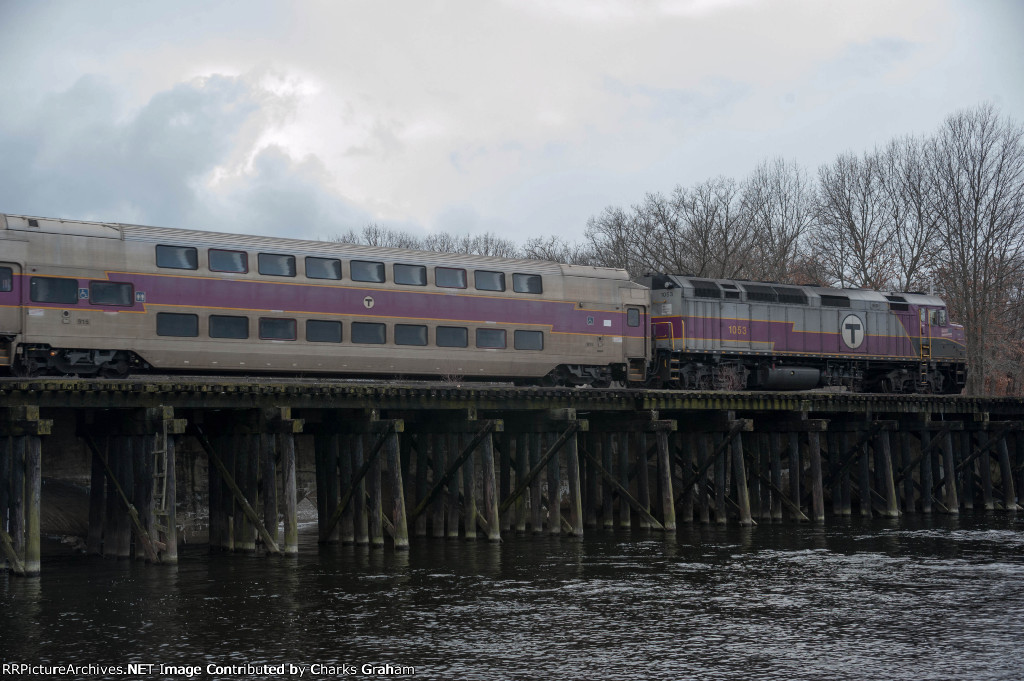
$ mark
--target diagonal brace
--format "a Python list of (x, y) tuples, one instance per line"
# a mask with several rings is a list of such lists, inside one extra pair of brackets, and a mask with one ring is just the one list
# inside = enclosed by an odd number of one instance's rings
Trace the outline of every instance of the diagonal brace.
[(489, 420), (484, 422), (483, 426), (473, 439), (460, 454), (448, 467), (444, 475), (434, 485), (425, 497), (419, 502), (414, 510), (409, 515), (407, 522), (411, 523), (428, 507), (444, 488), (455, 476), (462, 465), (472, 454), (484, 439), (494, 431), (497, 425), (497, 420)]
[(544, 471), (549, 461), (562, 447), (573, 436), (582, 429), (581, 423), (577, 421), (571, 421), (565, 432), (556, 440), (544, 455), (522, 480), (518, 481), (516, 488), (502, 503), (499, 508), (499, 514), (505, 513), (540, 473)]

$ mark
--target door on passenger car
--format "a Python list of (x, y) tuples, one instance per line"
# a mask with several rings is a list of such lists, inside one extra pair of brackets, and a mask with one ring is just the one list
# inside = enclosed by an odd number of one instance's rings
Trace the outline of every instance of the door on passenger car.
[(20, 291), (20, 267), (13, 263), (0, 262), (0, 335), (13, 335), (21, 332), (22, 321)]

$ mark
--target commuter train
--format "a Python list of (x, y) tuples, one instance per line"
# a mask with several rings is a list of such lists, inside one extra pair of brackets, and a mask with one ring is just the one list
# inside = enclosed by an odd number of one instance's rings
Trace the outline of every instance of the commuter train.
[(636, 284), (621, 270), (521, 260), (119, 224), (73, 221), (0, 214), (0, 366), (19, 376), (46, 374), (122, 377), (134, 372), (255, 373), (503, 380), (526, 384), (608, 387), (611, 383), (690, 389), (802, 389), (841, 384), (853, 390), (959, 392), (966, 378), (963, 328), (948, 322), (943, 301), (932, 296), (792, 286), (655, 274)]

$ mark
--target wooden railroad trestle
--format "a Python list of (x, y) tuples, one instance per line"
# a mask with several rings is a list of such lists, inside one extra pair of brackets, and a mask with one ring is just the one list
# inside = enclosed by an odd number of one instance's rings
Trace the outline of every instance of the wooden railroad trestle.
[(369, 386), (201, 381), (169, 385), (108, 381), (0, 382), (0, 565), (17, 574), (39, 574), (41, 482), (56, 422), (66, 438), (53, 447), (78, 446), (91, 460), (87, 552), (98, 555), (173, 564), (178, 559), (181, 451), (203, 461), (209, 544), (212, 549), (287, 555), (298, 552), (298, 501), (315, 500), (319, 542), (410, 548), (410, 536), (498, 540), (510, 532), (580, 537), (597, 529), (674, 532), (681, 523), (825, 522), (826, 514), (894, 517), (910, 513), (1017, 510), (1024, 479), (1024, 400), (906, 396), (700, 394), (653, 391)]

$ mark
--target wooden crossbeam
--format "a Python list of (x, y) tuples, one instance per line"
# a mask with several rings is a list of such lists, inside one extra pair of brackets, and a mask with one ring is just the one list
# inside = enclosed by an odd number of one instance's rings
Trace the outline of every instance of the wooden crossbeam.
[(347, 506), (356, 492), (358, 486), (366, 476), (389, 438), (395, 431), (395, 423), (391, 421), (379, 422), (385, 424), (374, 445), (367, 455), (363, 464), (353, 477), (332, 515), (322, 529), (320, 536), (321, 541), (327, 540), (340, 520)]
[(569, 439), (579, 431), (584, 429), (586, 421), (570, 421), (566, 429), (523, 479), (517, 482), (517, 486), (507, 499), (503, 501), (499, 508), (499, 515), (505, 513), (540, 473), (544, 471), (551, 457), (555, 455)]
[[(747, 419), (738, 419), (733, 422), (723, 440), (719, 444), (710, 454), (700, 467), (693, 467), (693, 472), (689, 478), (683, 483), (682, 489), (687, 489), (697, 482), (713, 464), (716, 459), (727, 447), (731, 446), (732, 438), (742, 431), (748, 430), (751, 421)], [(683, 462), (684, 469), (688, 467), (686, 462)]]
[(276, 554), (283, 555), (275, 540), (270, 534), (264, 524), (250, 504), (232, 476), (218, 455), (199, 424), (192, 424), (193, 432), (199, 442), (231, 491), (244, 514), (257, 530), (268, 551)]
[(137, 510), (128, 498), (107, 460), (100, 452), (96, 444), (90, 436), (85, 436), (84, 440), (94, 456), (103, 464), (104, 470), (108, 478), (112, 483), (122, 503), (128, 512), (134, 532), (139, 539), (147, 559), (152, 562), (159, 563), (160, 559), (153, 541), (141, 522)]
[(497, 429), (501, 422), (497, 420), (487, 420), (482, 422), (482, 426), (467, 446), (451, 463), (440, 480), (436, 481), (431, 489), (427, 494), (417, 505), (408, 518), (407, 522), (411, 524), (433, 501), (456, 475), (462, 465), (472, 454), (484, 439)]
[(595, 457), (588, 452), (584, 451), (584, 455), (590, 463), (600, 475), (609, 481), (619, 494), (623, 498), (646, 520), (650, 523), (657, 529), (664, 531), (663, 525), (652, 516), (648, 510), (642, 506), (616, 478), (608, 471), (603, 466)]

